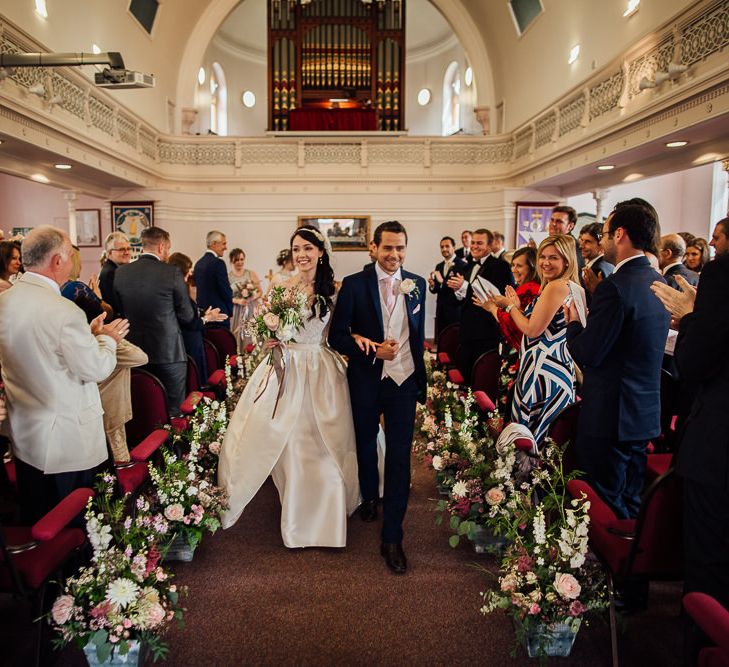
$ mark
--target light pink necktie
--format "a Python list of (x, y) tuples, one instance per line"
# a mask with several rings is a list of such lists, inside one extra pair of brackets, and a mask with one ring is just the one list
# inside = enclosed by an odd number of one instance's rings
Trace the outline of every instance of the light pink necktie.
[(395, 289), (394, 291), (395, 284), (395, 280), (394, 276), (389, 276), (383, 279), (385, 294), (385, 304), (389, 313), (392, 313), (396, 300)]

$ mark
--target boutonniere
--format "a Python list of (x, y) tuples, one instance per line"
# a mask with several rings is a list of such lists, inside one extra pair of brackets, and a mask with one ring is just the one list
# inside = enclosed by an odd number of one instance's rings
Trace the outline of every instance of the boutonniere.
[(400, 293), (406, 296), (410, 299), (419, 297), (419, 289), (415, 281), (409, 278), (406, 278), (400, 283), (399, 288)]

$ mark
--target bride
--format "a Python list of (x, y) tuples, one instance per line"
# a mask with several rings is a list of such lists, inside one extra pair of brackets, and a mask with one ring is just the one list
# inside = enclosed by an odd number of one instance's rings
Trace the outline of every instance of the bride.
[(283, 285), (305, 290), (312, 310), (295, 337), (296, 342), (284, 345), (285, 370), (284, 387), (272, 418), (279, 388), (275, 372), (265, 381), (270, 368), (265, 361), (259, 365), (247, 385), (231, 418), (220, 453), (218, 483), (228, 491), (230, 505), (222, 520), (223, 528), (231, 528), (270, 474), (278, 491), (282, 507), (281, 530), (286, 547), (342, 547), (346, 545), (347, 518), (359, 504), (359, 493), (355, 439), (345, 365), (341, 357), (327, 346), (326, 340), (335, 289), (328, 242), (318, 229), (302, 226), (292, 236), (290, 244), (293, 260), (299, 273)]

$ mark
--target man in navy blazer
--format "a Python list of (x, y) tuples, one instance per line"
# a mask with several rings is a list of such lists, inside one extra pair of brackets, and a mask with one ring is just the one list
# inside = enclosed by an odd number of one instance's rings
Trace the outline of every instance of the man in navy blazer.
[(356, 439), (360, 485), (363, 501), (359, 511), (362, 519), (368, 522), (376, 520), (379, 480), (377, 457), (377, 438), (380, 416), (384, 416), (386, 443), (382, 540), (381, 553), (390, 569), (397, 574), (406, 573), (407, 563), (402, 547), (403, 532), (402, 525), (407, 507), (410, 483), (410, 458), (417, 401), (425, 401), (426, 377), (424, 362), (425, 293), (426, 285), (423, 278), (402, 269), (407, 243), (407, 231), (398, 221), (391, 221), (380, 224), (373, 235), (377, 259), (375, 267), (346, 277), (342, 284), (332, 318), (328, 340), (332, 347), (349, 358), (347, 371)]
[(586, 473), (587, 480), (621, 518), (633, 518), (638, 514), (645, 473), (647, 442), (660, 433), (660, 371), (670, 318), (649, 287), (655, 280), (663, 281), (643, 253), (654, 243), (657, 221), (644, 206), (619, 204), (604, 224), (601, 245), (607, 261), (615, 264), (615, 272), (597, 285), (585, 329), (580, 323), (574, 304), (568, 310), (567, 344), (572, 357), (585, 373), (576, 445), (578, 467)]
[(454, 290), (447, 285), (448, 280), (457, 274), (465, 275), (468, 265), (465, 261), (455, 256), (455, 242), (453, 238), (446, 236), (440, 240), (440, 250), (444, 259), (436, 265), (435, 270), (428, 279), (429, 292), (437, 295), (436, 307), (435, 338), (437, 343), (441, 331), (451, 324), (460, 322), (462, 308), (462, 304), (455, 295)]
[(219, 308), (221, 313), (229, 315), (227, 319), (223, 322), (214, 323), (208, 326), (229, 328), (233, 312), (233, 296), (225, 262), (222, 257), (227, 248), (227, 241), (225, 235), (218, 231), (210, 231), (206, 238), (207, 251), (196, 263), (194, 269), (194, 277), (197, 290), (197, 304), (204, 312), (208, 307)]

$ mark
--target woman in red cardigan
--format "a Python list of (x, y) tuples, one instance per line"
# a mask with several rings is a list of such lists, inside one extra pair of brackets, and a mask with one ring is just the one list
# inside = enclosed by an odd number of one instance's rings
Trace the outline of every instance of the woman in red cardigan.
[[(519, 358), (519, 351), (523, 334), (514, 323), (509, 313), (499, 307), (492, 301), (478, 302), (479, 306), (491, 313), (497, 319), (502, 334), (508, 345), (502, 349), (502, 363), (499, 381), (499, 391), (498, 404), (502, 416), (509, 415), (508, 404), (512, 387), (518, 372)], [(541, 288), (536, 275), (536, 252), (534, 248), (524, 247), (514, 251), (511, 262), (511, 268), (517, 287), (516, 292), (519, 297), (522, 310), (534, 300)]]

